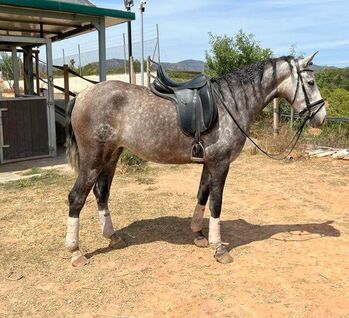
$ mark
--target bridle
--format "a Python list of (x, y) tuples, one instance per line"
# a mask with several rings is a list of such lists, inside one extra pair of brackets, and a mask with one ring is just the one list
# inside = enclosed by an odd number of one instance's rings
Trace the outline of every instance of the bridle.
[[(214, 86), (214, 91), (217, 96), (224, 107), (236, 125), (246, 138), (247, 138), (263, 153), (270, 158), (276, 160), (283, 160), (287, 159), (296, 146), (304, 128), (308, 120), (312, 119), (325, 105), (325, 101), (322, 99), (311, 103), (305, 87), (304, 81), (301, 72), (315, 72), (312, 70), (307, 68), (307, 69), (300, 70), (299, 62), (297, 58), (295, 61), (297, 73), (297, 81), (296, 90), (291, 105), (292, 106), (296, 100), (300, 84), (304, 95), (306, 106), (299, 114), (300, 117), (303, 117), (303, 121), (301, 125), (295, 134), (292, 139), (282, 152), (277, 153), (273, 154), (269, 153), (263, 149), (253, 140), (249, 136), (239, 124), (221, 96), (216, 89)], [(280, 158), (279, 156), (285, 153), (287, 151), (286, 155)], [(290, 150), (288, 152), (287, 149), (291, 146)], [(314, 110), (315, 106), (318, 108)]]
[[(295, 61), (298, 78), (297, 76), (297, 82), (296, 89), (293, 100), (292, 99), (291, 106), (292, 106), (296, 100), (299, 88), (299, 84), (301, 84), (302, 90), (304, 95), (306, 106), (299, 114), (300, 117), (303, 117), (304, 114), (308, 113), (306, 117), (305, 116), (306, 120), (308, 120), (314, 117), (317, 113), (325, 104), (325, 103), (324, 99), (319, 99), (319, 100), (312, 103), (310, 102), (308, 94), (306, 90), (303, 78), (301, 73), (306, 72), (314, 72), (313, 70), (308, 68), (301, 70), (300, 69), (299, 62), (297, 58)], [(314, 111), (313, 109), (318, 106), (320, 106)]]

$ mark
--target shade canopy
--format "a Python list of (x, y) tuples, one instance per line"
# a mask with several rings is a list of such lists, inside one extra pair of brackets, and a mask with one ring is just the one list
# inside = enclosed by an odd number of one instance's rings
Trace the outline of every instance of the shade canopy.
[(87, 0), (66, 0), (62, 1), (46, 0), (0, 0), (0, 36), (26, 37), (41, 38), (49, 39), (53, 42), (95, 30), (103, 18), (103, 26), (107, 27), (130, 21), (135, 19), (135, 14), (131, 12), (101, 8), (97, 7)]

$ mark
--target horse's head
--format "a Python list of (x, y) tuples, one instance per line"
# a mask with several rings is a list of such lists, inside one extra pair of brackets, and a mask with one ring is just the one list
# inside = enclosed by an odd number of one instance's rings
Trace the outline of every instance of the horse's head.
[(293, 66), (291, 75), (281, 84), (285, 97), (295, 111), (299, 113), (303, 117), (308, 118), (308, 123), (313, 127), (320, 127), (323, 123), (326, 117), (326, 110), (324, 106), (325, 103), (321, 96), (320, 92), (316, 83), (314, 72), (309, 67), (312, 63), (312, 61), (317, 52), (304, 58), (295, 59), (291, 62)]

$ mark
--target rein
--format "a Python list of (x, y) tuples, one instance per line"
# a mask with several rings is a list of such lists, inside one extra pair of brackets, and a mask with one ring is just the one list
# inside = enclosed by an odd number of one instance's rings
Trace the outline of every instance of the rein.
[[(304, 83), (301, 73), (308, 71), (313, 72), (313, 70), (309, 69), (300, 70), (299, 64), (298, 60), (295, 60), (298, 78), (297, 83), (295, 94), (291, 106), (293, 105), (296, 99), (299, 88), (299, 82), (301, 85), (305, 99), (306, 104), (306, 108), (299, 113), (300, 116), (302, 116), (307, 112), (308, 112), (301, 125), (289, 143), (284, 150), (278, 153), (273, 154), (269, 153), (258, 145), (245, 131), (239, 124), (230, 110), (222, 97), (218, 92), (215, 87), (213, 89), (215, 93), (224, 107), (227, 112), (230, 116), (238, 128), (243, 134), (247, 138), (264, 154), (270, 158), (274, 160), (283, 160), (287, 159), (296, 146), (307, 122), (309, 120), (315, 116), (325, 104), (325, 100), (321, 99), (315, 102), (311, 103), (307, 94)], [(292, 144), (291, 148), (286, 155), (280, 158), (279, 156), (285, 153)], [(317, 106), (319, 106), (315, 112), (311, 110)]]

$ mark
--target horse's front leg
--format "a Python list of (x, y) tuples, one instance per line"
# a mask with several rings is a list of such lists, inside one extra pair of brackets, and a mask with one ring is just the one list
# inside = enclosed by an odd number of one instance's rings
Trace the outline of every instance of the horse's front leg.
[(209, 170), (210, 174), (210, 181), (209, 185), (210, 195), (210, 199), (209, 206), (211, 214), (209, 225), (209, 245), (215, 249), (215, 253), (214, 257), (218, 262), (226, 264), (227, 263), (231, 263), (233, 260), (225, 246), (222, 244), (220, 226), (220, 216), (221, 212), (223, 191), (226, 179), (229, 169), (229, 162), (223, 162), (211, 166)]
[(208, 169), (204, 164), (203, 169), (201, 176), (200, 184), (197, 196), (198, 201), (194, 211), (191, 223), (191, 229), (194, 234), (194, 244), (198, 247), (208, 247), (208, 241), (204, 235), (202, 231), (203, 223), (204, 212), (206, 204), (208, 200), (209, 194), (209, 185), (210, 177)]

